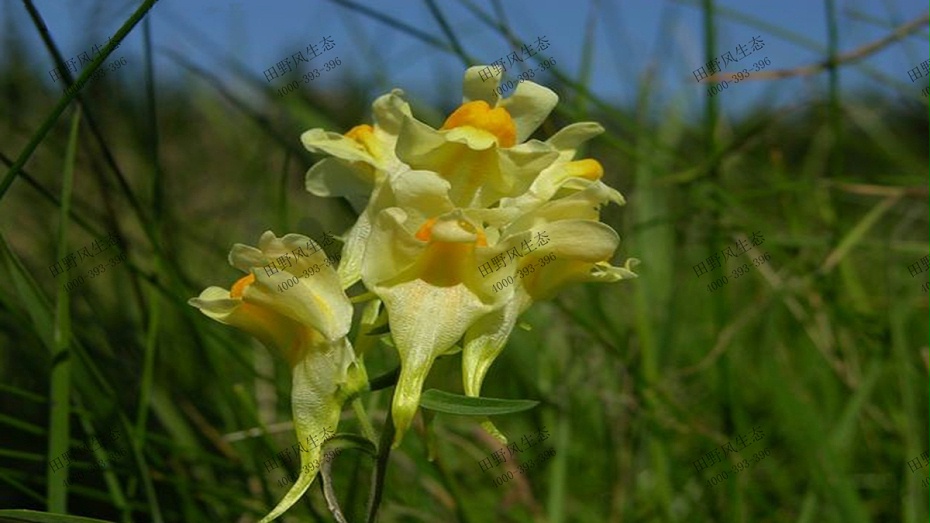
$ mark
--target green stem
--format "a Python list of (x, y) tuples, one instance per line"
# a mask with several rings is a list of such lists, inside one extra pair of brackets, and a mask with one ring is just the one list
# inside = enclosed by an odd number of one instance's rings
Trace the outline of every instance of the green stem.
[(352, 401), (352, 407), (361, 426), (362, 431), (367, 439), (373, 442), (376, 440), (375, 432), (365, 409), (361, 402), (360, 398), (357, 395)]
[(324, 462), (321, 466), (320, 473), (325, 501), (330, 512), (338, 523), (348, 523), (338, 502), (338, 498), (333, 487), (333, 482), (331, 472), (332, 464), (332, 460)]
[(384, 484), (384, 479), (388, 463), (388, 460), (395, 433), (395, 428), (393, 423), (392, 412), (390, 406), (393, 401), (393, 392), (388, 403), (385, 425), (379, 441), (378, 454), (372, 477), (372, 487), (367, 516), (367, 523), (374, 523), (381, 500)]

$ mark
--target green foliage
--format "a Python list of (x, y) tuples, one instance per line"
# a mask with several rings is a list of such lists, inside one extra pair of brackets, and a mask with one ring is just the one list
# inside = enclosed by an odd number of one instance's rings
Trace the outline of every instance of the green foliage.
[[(637, 82), (634, 106), (621, 107), (589, 91), (592, 39), (572, 66), (559, 64), (547, 82), (562, 98), (539, 138), (574, 120), (598, 120), (609, 130), (585, 151), (604, 165), (606, 182), (625, 193), (627, 208), (604, 208), (603, 218), (624, 238), (616, 259), (640, 258), (639, 279), (615, 285), (578, 286), (530, 310), (486, 378), (482, 399), (460, 397), (460, 353), (439, 358), (427, 380), (421, 413), (402, 445), (388, 454), (389, 411), (397, 358), (384, 325), (371, 331), (365, 360), (373, 385), (344, 416), (333, 445), (347, 448), (324, 468), (325, 479), (286, 515), (283, 521), (331, 521), (336, 504), (347, 522), (365, 521), (379, 505), (379, 521), (479, 522), (728, 521), (927, 521), (926, 466), (912, 473), (907, 463), (928, 449), (928, 296), (907, 268), (928, 253), (927, 105), (911, 88), (886, 79), (880, 93), (849, 93), (838, 84), (838, 72), (869, 66), (846, 60), (812, 74), (826, 86), (824, 99), (781, 107), (761, 107), (735, 118), (713, 101), (680, 96), (660, 105), (652, 76), (617, 78)], [(284, 104), (250, 71), (241, 75), (244, 95), (175, 54), (171, 60), (189, 72), (182, 91), (157, 83), (148, 70), (136, 97), (100, 79), (69, 98), (47, 92), (14, 49), (8, 71), (1, 73), (0, 158), (6, 168), (0, 182), (0, 473), (0, 509), (1, 521), (97, 521), (46, 513), (61, 512), (116, 521), (230, 521), (259, 519), (281, 498), (297, 463), (274, 457), (295, 444), (289, 403), (290, 369), (244, 335), (203, 319), (186, 301), (208, 285), (229, 286), (239, 275), (225, 260), (232, 243), (249, 243), (267, 228), (319, 237), (323, 231), (341, 232), (356, 218), (349, 202), (319, 199), (303, 191), (303, 174), (318, 159), (299, 147), (298, 135), (311, 126), (345, 130), (365, 120), (372, 97), (390, 88), (344, 80), (340, 92), (293, 93)], [(436, 19), (436, 30), (426, 33), (395, 15), (339, 0), (325, 8), (374, 20), (461, 65), (474, 63), (471, 35), (451, 22), (444, 2), (422, 6)], [(734, 19), (829, 59), (840, 56), (849, 38), (828, 1), (829, 42), (817, 42), (705, 1), (704, 33), (713, 36), (721, 19)], [(61, 290), (91, 262), (56, 277), (48, 271), (54, 260), (113, 232), (119, 245), (93, 260), (107, 270), (70, 293)], [(697, 277), (692, 266), (758, 231), (766, 241), (721, 270)], [(488, 471), (479, 463), (503, 446), (471, 417), (434, 416), (430, 411), (493, 416), (496, 427), (522, 451)], [(123, 458), (108, 448), (81, 454), (62, 470), (48, 463), (110, 430), (119, 430)], [(765, 438), (701, 471), (694, 462), (759, 427)], [(466, 1), (461, 4), (504, 43), (517, 38), (499, 12)], [(770, 455), (713, 486), (708, 480), (767, 449)], [(145, 29), (144, 3), (116, 35)], [(522, 437), (546, 428), (551, 436), (542, 445), (522, 446)], [(591, 24), (610, 11), (609, 2), (594, 3)], [(554, 457), (522, 473), (549, 446)], [(705, 286), (724, 275), (730, 282), (713, 292)], [(380, 78), (388, 64), (373, 59), (369, 65)], [(510, 471), (514, 477), (498, 487), (493, 480)], [(700, 119), (691, 120), (689, 104), (700, 106)], [(446, 107), (428, 109), (441, 121)], [(108, 265), (122, 251), (129, 260)]]
[(478, 398), (455, 394), (435, 389), (430, 389), (423, 392), (420, 403), (421, 407), (440, 412), (459, 415), (472, 416), (486, 416), (510, 414), (530, 410), (540, 402), (528, 400), (511, 400), (482, 397)]

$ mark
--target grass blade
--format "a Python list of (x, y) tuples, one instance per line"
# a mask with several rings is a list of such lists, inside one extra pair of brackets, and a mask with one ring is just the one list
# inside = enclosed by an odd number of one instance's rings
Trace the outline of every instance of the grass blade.
[[(48, 457), (50, 462), (66, 452), (69, 448), (70, 428), (71, 350), (70, 294), (64, 288), (66, 277), (58, 281), (57, 289), (54, 334), (54, 346), (52, 356), (50, 418)], [(65, 155), (63, 180), (56, 259), (61, 260), (65, 257), (68, 250), (69, 213), (73, 184), (74, 168), (81, 112), (79, 109), (74, 112)], [(47, 506), (50, 511), (65, 513), (67, 505), (67, 486), (65, 482), (53, 481), (50, 474), (47, 480)], [(63, 466), (66, 478), (69, 468), (67, 462)]]

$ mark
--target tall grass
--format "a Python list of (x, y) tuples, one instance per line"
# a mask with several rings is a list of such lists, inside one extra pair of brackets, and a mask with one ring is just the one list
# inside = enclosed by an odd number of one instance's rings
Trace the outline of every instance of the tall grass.
[[(686, 91), (664, 96), (652, 69), (616, 79), (635, 82), (636, 102), (624, 107), (593, 92), (596, 33), (619, 14), (610, 2), (590, 2), (582, 47), (541, 81), (561, 94), (560, 106), (540, 130), (543, 138), (574, 120), (595, 119), (609, 129), (583, 152), (605, 164), (607, 182), (623, 191), (629, 205), (604, 209), (603, 216), (624, 238), (616, 259), (640, 258), (639, 279), (608, 286), (578, 286), (528, 312), (486, 380), (487, 397), (539, 399), (539, 408), (493, 421), (512, 440), (546, 427), (555, 457), (498, 488), (491, 481), (508, 468), (482, 471), (478, 463), (501, 445), (473, 419), (440, 414), (422, 420), (391, 455), (347, 451), (334, 461), (327, 483), (348, 522), (364, 521), (375, 504), (380, 521), (543, 522), (687, 521), (916, 522), (928, 519), (926, 476), (930, 463), (912, 473), (910, 461), (928, 449), (928, 297), (908, 268), (928, 252), (927, 104), (912, 86), (876, 73), (865, 60), (873, 53), (926, 35), (926, 14), (912, 21), (890, 13), (886, 39), (874, 46), (844, 37), (844, 15), (833, 0), (823, 0), (828, 39), (822, 43), (709, 0), (701, 0), (703, 61), (718, 55), (720, 22), (736, 20), (786, 45), (822, 52), (822, 64), (781, 72), (767, 80), (776, 91), (781, 77), (807, 76), (824, 86), (823, 100), (756, 109), (735, 119), (720, 107), (725, 101)], [(125, 21), (101, 56), (74, 80), (77, 92), (60, 97), (47, 91), (34, 71), (24, 74), (22, 49), (10, 48), (15, 63), (0, 76), (3, 174), (0, 185), (0, 437), (0, 517), (15, 521), (82, 521), (38, 515), (34, 511), (121, 521), (255, 521), (282, 497), (284, 469), (265, 466), (275, 453), (293, 444), (287, 367), (246, 336), (206, 320), (185, 302), (207, 285), (228, 285), (238, 276), (225, 259), (232, 243), (253, 243), (263, 231), (340, 234), (355, 218), (348, 202), (319, 199), (303, 191), (303, 174), (316, 159), (299, 146), (298, 135), (312, 126), (344, 131), (368, 118), (370, 85), (347, 83), (342, 93), (303, 92), (281, 101), (241, 63), (228, 66), (242, 78), (239, 90), (178, 55), (168, 55), (187, 75), (182, 91), (161, 83), (153, 66), (157, 37), (146, 15), (157, 2), (147, 0)], [(410, 38), (462, 67), (476, 63), (477, 37), (450, 18), (448, 4), (429, 1), (418, 7), (436, 23), (421, 29), (391, 10), (335, 0), (320, 7)], [(136, 96), (87, 81), (109, 51), (132, 31), (143, 31), (144, 70)], [(345, 415), (341, 430), (364, 435), (370, 428), (390, 441), (390, 376), (381, 378)], [(94, 265), (123, 252), (129, 257), (69, 293), (64, 284), (89, 269), (88, 262), (56, 278), (48, 265), (112, 232), (120, 241)], [(461, 1), (463, 8), (505, 48), (525, 38), (508, 23), (510, 3)], [(120, 432), (126, 457), (115, 459), (109, 447), (54, 471), (49, 462), (112, 429)], [(697, 276), (692, 266), (759, 231), (765, 242), (713, 273)], [(314, 487), (284, 520), (333, 521), (322, 487)], [(703, 471), (695, 461), (757, 428), (765, 438)], [(438, 360), (426, 386), (460, 391), (459, 355)], [(840, 81), (840, 72), (854, 67), (879, 80), (888, 90), (852, 94)], [(379, 341), (368, 350), (369, 376), (388, 374), (398, 363), (392, 347)], [(62, 56), (32, 1), (24, 3), (34, 27), (55, 64)], [(414, 99), (415, 113), (435, 125), (458, 100), (451, 92), (444, 108), (428, 107)], [(387, 78), (391, 64), (371, 60), (372, 78)], [(730, 282), (712, 293), (705, 286), (726, 274)], [(710, 477), (731, 470), (719, 486)]]

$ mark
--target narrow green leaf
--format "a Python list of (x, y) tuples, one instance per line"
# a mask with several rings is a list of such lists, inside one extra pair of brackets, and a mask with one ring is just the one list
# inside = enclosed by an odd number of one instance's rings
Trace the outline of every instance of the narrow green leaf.
[[(70, 434), (71, 372), (71, 345), (70, 292), (64, 289), (66, 278), (62, 278), (57, 281), (56, 304), (53, 337), (54, 344), (52, 359), (50, 396), (48, 458), (51, 462), (68, 451)], [(64, 161), (56, 260), (64, 259), (68, 250), (69, 220), (75, 161), (81, 116), (79, 107), (73, 114)], [(52, 481), (50, 476), (46, 484), (48, 510), (60, 513), (67, 513), (67, 482)], [(66, 477), (69, 467), (67, 463), (62, 466)]]
[(422, 393), (420, 404), (421, 407), (439, 412), (461, 415), (476, 416), (504, 415), (528, 410), (538, 405), (538, 401), (520, 399), (516, 400), (492, 398), (472, 397), (450, 393), (434, 389), (429, 389)]
[(45, 403), (47, 402), (46, 398), (42, 396), (21, 388), (7, 384), (0, 383), (0, 391), (8, 392), (25, 400), (38, 403)]
[(90, 518), (57, 514), (28, 510), (15, 510), (0, 510), (0, 520), (11, 522), (57, 523), (110, 523), (105, 520)]
[(843, 238), (837, 246), (826, 258), (819, 270), (822, 273), (827, 273), (833, 269), (849, 252), (854, 247), (860, 243), (865, 236), (884, 214), (892, 208), (900, 200), (903, 195), (902, 193), (895, 193), (884, 199), (873, 207)]

